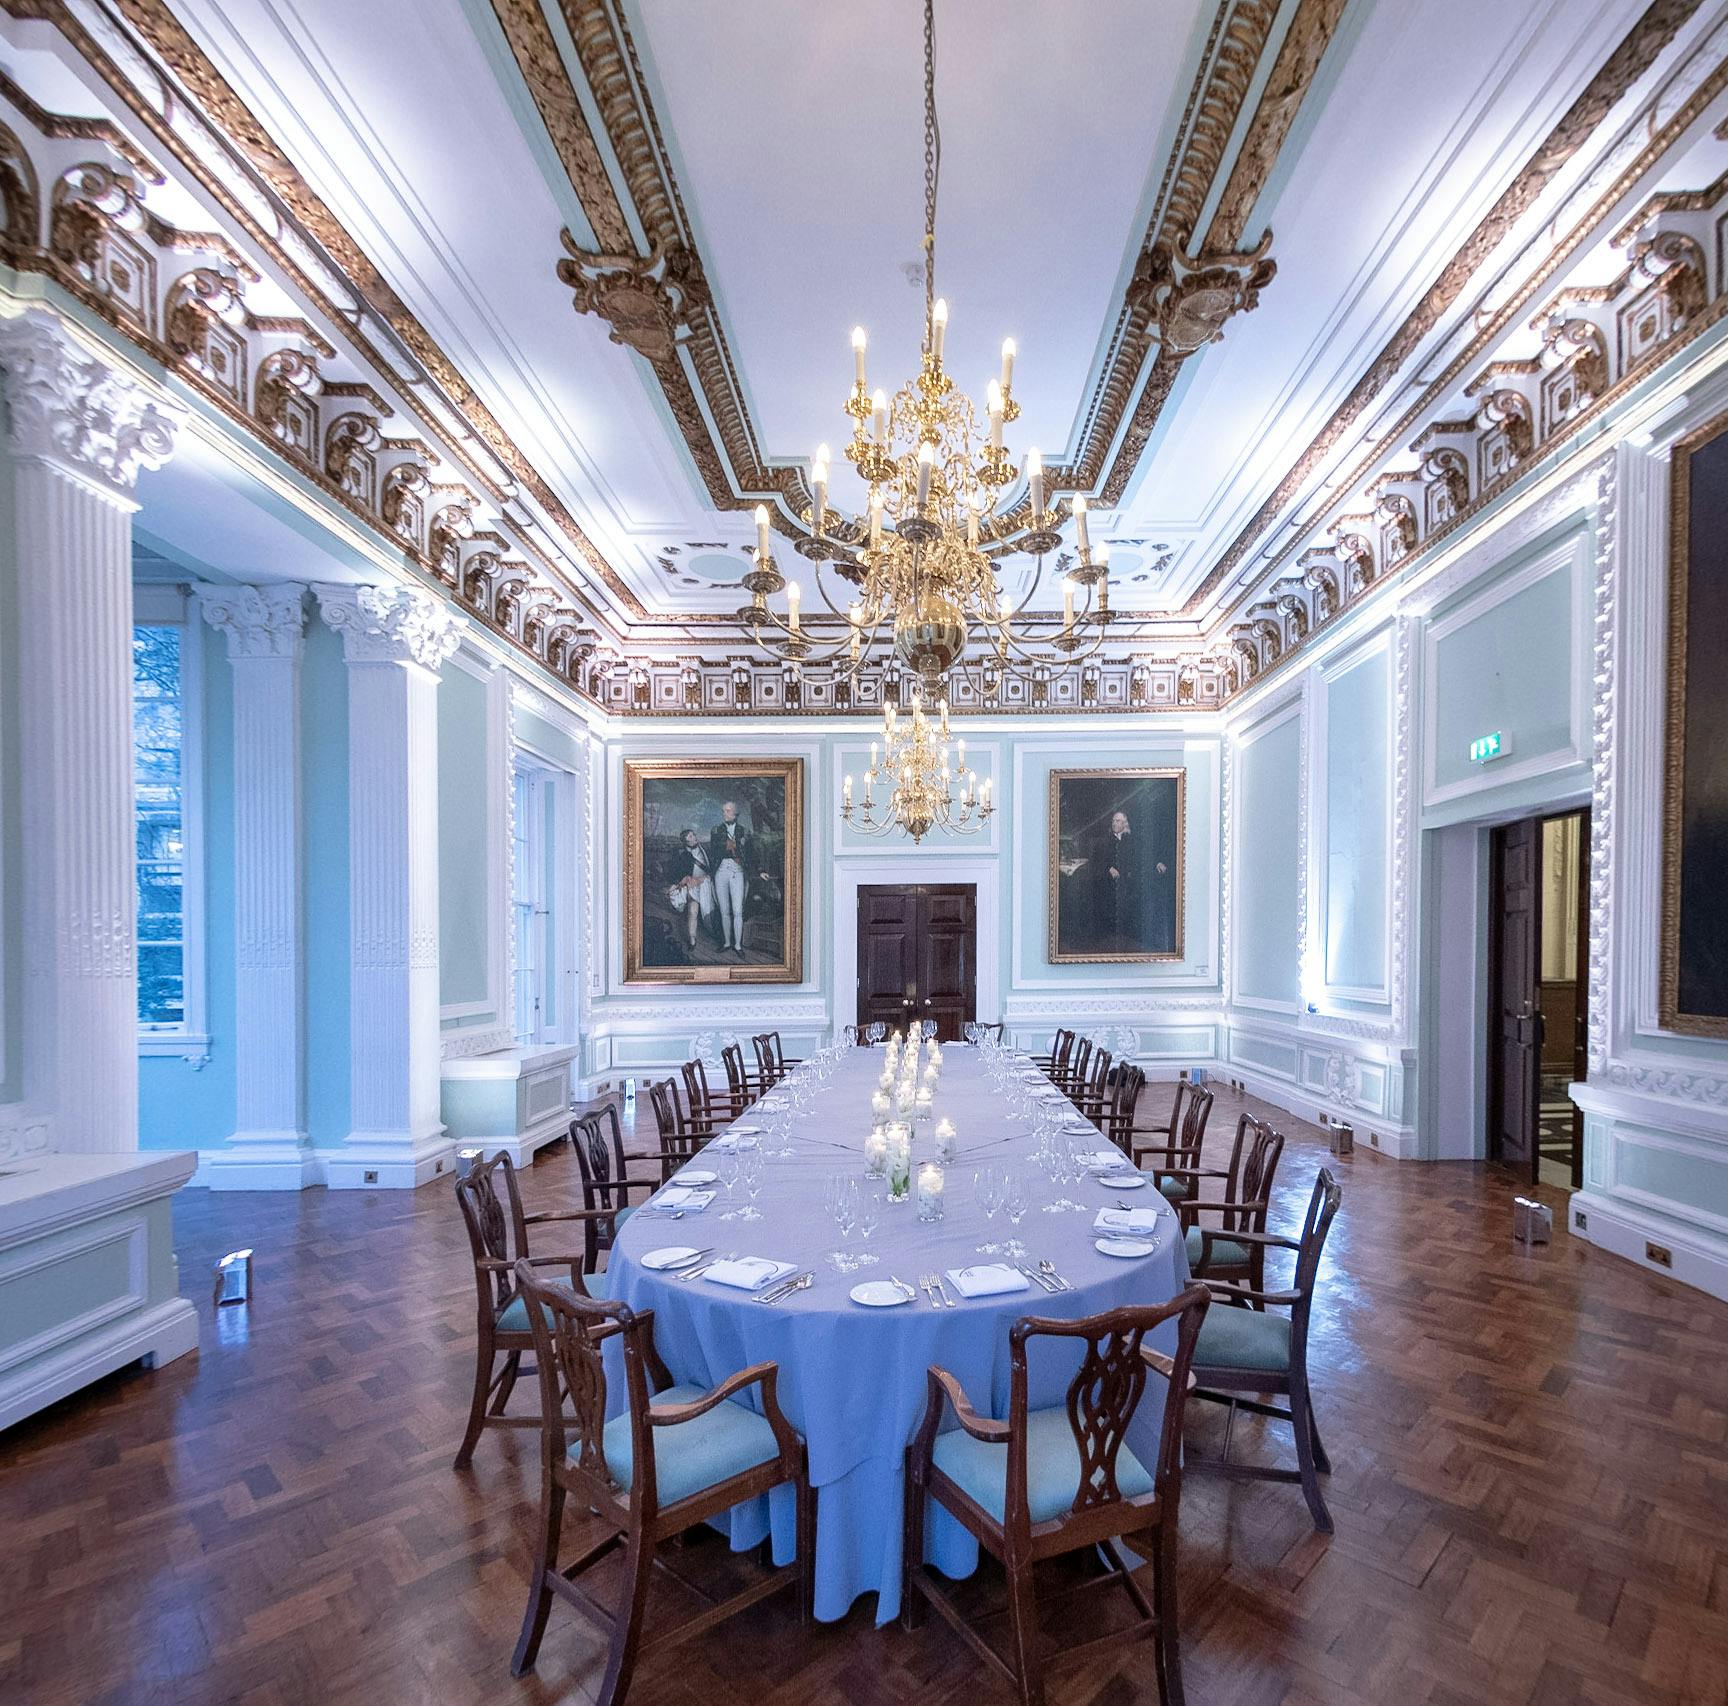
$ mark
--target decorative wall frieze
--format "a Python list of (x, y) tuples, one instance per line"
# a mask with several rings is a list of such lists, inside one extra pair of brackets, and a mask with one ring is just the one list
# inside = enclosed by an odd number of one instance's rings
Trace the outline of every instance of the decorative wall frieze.
[(342, 638), (345, 658), (348, 663), (412, 663), (436, 674), (459, 645), (465, 621), (444, 602), (430, 594), (404, 586), (343, 586), (319, 585), (314, 588), (322, 618)]
[(86, 351), (54, 316), (32, 310), (0, 323), (0, 368), (4, 368), (9, 444), (14, 455), (49, 462), (72, 474), (96, 481), (120, 497), (129, 495), (142, 469), (160, 467), (173, 451), (176, 420), (138, 385)]
[(264, 658), (296, 659), (301, 654), (306, 617), (305, 588), (297, 582), (202, 590), (197, 603), (205, 622), (225, 636), (229, 659)]

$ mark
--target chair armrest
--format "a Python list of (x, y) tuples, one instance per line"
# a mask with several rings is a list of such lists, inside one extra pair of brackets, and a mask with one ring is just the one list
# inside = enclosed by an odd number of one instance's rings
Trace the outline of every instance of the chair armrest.
[(1278, 1248), (1299, 1252), (1302, 1247), (1299, 1241), (1275, 1233), (1261, 1233), (1244, 1230), (1227, 1234), (1214, 1231), (1214, 1236), (1228, 1236), (1236, 1241), (1271, 1248)]
[(768, 1362), (754, 1365), (725, 1378), (700, 1397), (684, 1403), (669, 1405), (651, 1404), (648, 1411), (649, 1425), (659, 1427), (673, 1426), (698, 1418), (746, 1387), (756, 1383), (775, 1372), (777, 1364)]
[(1202, 1275), (1199, 1282), (1205, 1284), (1215, 1299), (1229, 1299), (1241, 1302), (1254, 1302), (1264, 1305), (1292, 1306), (1301, 1300), (1301, 1293), (1294, 1291), (1266, 1292), (1235, 1282), (1208, 1280)]
[(941, 1367), (932, 1366), (929, 1371), (931, 1402), (939, 1407), (944, 1396), (952, 1408), (959, 1426), (971, 1436), (985, 1442), (1005, 1444), (1009, 1438), (1010, 1428), (1007, 1422), (978, 1416), (956, 1376)]
[[(1175, 1369), (1173, 1359), (1144, 1345), (1141, 1349), (1142, 1359), (1152, 1368), (1170, 1381), (1174, 1381)], [(1187, 1378), (1186, 1391), (1191, 1392), (1197, 1388), (1197, 1379), (1190, 1370)]]
[[(560, 1211), (551, 1211), (524, 1215), (524, 1226), (565, 1221), (595, 1221), (607, 1219), (618, 1211), (614, 1209), (575, 1209)], [(526, 1258), (536, 1262), (539, 1258)]]
[[(1186, 1199), (1183, 1204), (1184, 1210), (1197, 1211), (1252, 1213), (1265, 1211), (1268, 1206), (1267, 1201), (1233, 1202)], [(1225, 1237), (1240, 1238), (1242, 1234), (1232, 1233), (1221, 1233)]]

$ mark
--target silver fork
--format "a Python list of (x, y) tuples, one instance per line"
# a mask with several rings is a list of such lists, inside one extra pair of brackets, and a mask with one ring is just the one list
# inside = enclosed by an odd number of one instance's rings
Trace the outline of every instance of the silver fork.
[(957, 1303), (948, 1293), (945, 1280), (941, 1272), (937, 1271), (933, 1276), (938, 1298), (942, 1305), (951, 1309), (957, 1308)]
[(1058, 1289), (1066, 1291), (1075, 1289), (1056, 1269), (1048, 1259), (1041, 1259), (1038, 1264), (1039, 1270), (1055, 1281)]
[(934, 1291), (934, 1278), (932, 1274), (926, 1273), (920, 1275), (919, 1284), (931, 1306), (936, 1309), (942, 1307)]
[(712, 1257), (699, 1265), (685, 1271), (678, 1276), (680, 1283), (687, 1283), (702, 1276), (713, 1266), (722, 1261), (736, 1260), (737, 1252), (732, 1252), (720, 1257)]
[(1024, 1264), (1017, 1264), (1018, 1271), (1048, 1292), (1054, 1292), (1059, 1289), (1047, 1276), (1035, 1269), (1029, 1267)]

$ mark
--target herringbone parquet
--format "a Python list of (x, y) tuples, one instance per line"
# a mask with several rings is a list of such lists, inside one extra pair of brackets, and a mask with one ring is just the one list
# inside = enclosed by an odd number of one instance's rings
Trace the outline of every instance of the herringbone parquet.
[[(1198, 1706), (1728, 1706), (1728, 1309), (1567, 1239), (1530, 1254), (1511, 1246), (1509, 1178), (1471, 1165), (1400, 1166), (1363, 1154), (1342, 1165), (1346, 1202), (1329, 1248), (1315, 1345), (1317, 1406), (1335, 1468), (1328, 1490), (1337, 1538), (1317, 1538), (1295, 1489), (1188, 1478), (1181, 1520), (1187, 1692)], [(212, 1261), (237, 1243), (258, 1248), (256, 1302), (204, 1318), (203, 1351), (157, 1374), (121, 1374), (0, 1437), (0, 1701), (35, 1703), (527, 1702), (588, 1699), (599, 1674), (596, 1633), (556, 1611), (534, 1679), (509, 1678), (537, 1480), (532, 1436), (488, 1432), (469, 1476), (451, 1472), (471, 1374), (472, 1293), (463, 1237), (446, 1188), (412, 1194), (182, 1195), (175, 1220), (185, 1290), (201, 1300)], [(1004, 1697), (941, 1626), (875, 1631), (868, 1602), (841, 1625), (802, 1632), (780, 1596), (691, 1648), (647, 1656), (631, 1698), (640, 1706), (868, 1706), (910, 1700), (984, 1706)], [(1058, 1677), (1053, 1698), (1067, 1706), (1121, 1706), (1154, 1698), (1149, 1648)], [(1316, 1132), (1274, 1113), (1292, 1136), (1279, 1198), (1288, 1225), (1325, 1154)], [(699, 1539), (676, 1562), (714, 1585), (758, 1566)], [(531, 1209), (573, 1191), (574, 1160), (555, 1150), (528, 1174)], [(1285, 1442), (1244, 1421), (1236, 1445), (1288, 1459)], [(1194, 1450), (1217, 1450), (1222, 1417), (1200, 1416)], [(650, 1618), (678, 1614), (677, 1590), (659, 1586)], [(1236, 1111), (1223, 1094), (1212, 1125), (1221, 1143)]]

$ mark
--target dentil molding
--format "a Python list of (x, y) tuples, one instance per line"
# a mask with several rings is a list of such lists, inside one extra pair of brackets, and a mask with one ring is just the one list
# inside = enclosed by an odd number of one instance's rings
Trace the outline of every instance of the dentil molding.
[(138, 385), (89, 353), (67, 333), (58, 319), (45, 313), (29, 312), (0, 323), (0, 368), (4, 368), (10, 446), (15, 456), (42, 460), (78, 476), (94, 480), (119, 497), (130, 495), (141, 469), (161, 467), (173, 452), (177, 421)]
[(200, 589), (197, 602), (205, 622), (224, 635), (230, 660), (267, 658), (294, 659), (301, 654), (305, 624), (304, 586), (291, 584)]
[(319, 585), (314, 588), (323, 620), (342, 638), (347, 663), (413, 663), (436, 674), (458, 646), (466, 621), (441, 599), (408, 586), (345, 586)]

